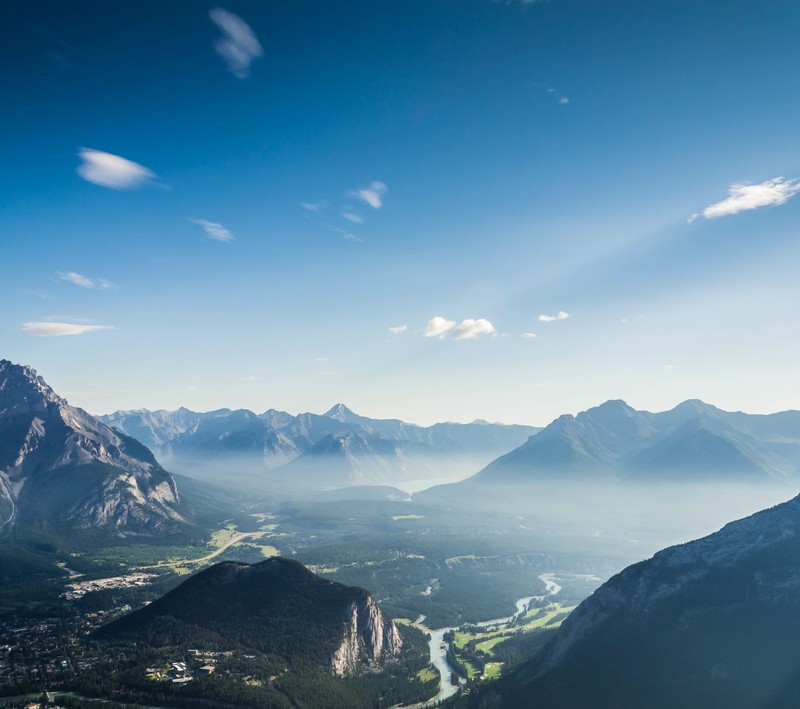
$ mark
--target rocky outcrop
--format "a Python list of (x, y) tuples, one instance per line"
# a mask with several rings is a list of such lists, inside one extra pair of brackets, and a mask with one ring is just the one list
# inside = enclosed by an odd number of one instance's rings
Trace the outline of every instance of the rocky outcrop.
[(184, 520), (178, 510), (180, 499), (175, 480), (160, 466), (147, 448), (110, 428), (83, 410), (69, 405), (65, 399), (57, 395), (32, 368), (0, 359), (0, 516), (0, 531), (7, 531), (18, 523), (47, 524), (66, 522), (82, 527), (111, 527), (121, 534), (163, 531)]
[(354, 673), (364, 666), (377, 667), (398, 655), (402, 648), (402, 637), (393, 622), (385, 617), (370, 596), (364, 600), (350, 604), (348, 621), (345, 625), (342, 642), (333, 655), (331, 662), (331, 669), (334, 675), (341, 676)]

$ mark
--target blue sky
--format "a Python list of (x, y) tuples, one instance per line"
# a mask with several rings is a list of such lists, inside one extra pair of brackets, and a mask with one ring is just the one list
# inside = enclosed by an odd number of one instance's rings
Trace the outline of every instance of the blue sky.
[(33, 2), (0, 9), (0, 155), (0, 339), (3, 357), (33, 366), (72, 402), (98, 414), (120, 408), (237, 408), (323, 411), (339, 400), (362, 414), (423, 422), (482, 419), (540, 424), (615, 397), (654, 411), (696, 396), (725, 408), (759, 412), (800, 407), (798, 273), (800, 258), (800, 5), (791, 0), (494, 2), (490, 0), (347, 2), (272, 0), (264, 2)]

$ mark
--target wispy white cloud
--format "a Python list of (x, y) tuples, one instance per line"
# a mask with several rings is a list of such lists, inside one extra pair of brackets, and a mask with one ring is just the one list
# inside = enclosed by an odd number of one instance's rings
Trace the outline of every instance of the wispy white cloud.
[(350, 197), (364, 202), (375, 209), (380, 209), (383, 205), (383, 196), (387, 193), (388, 189), (386, 185), (379, 181), (373, 181), (369, 186), (364, 188), (353, 190), (349, 193)]
[(454, 329), (454, 338), (457, 340), (476, 339), (482, 335), (490, 335), (497, 334), (496, 330), (489, 320), (482, 319), (465, 319)]
[(252, 375), (248, 375), (250, 376), (245, 376), (239, 377), (240, 381), (249, 382), (256, 382), (260, 380), (260, 377)]
[(329, 361), (329, 358), (325, 357), (316, 357), (315, 356), (314, 361), (319, 362), (325, 362)]
[(434, 316), (428, 323), (423, 332), (423, 337), (440, 337), (457, 326), (456, 321), (450, 321), (440, 316)]
[(206, 233), (207, 237), (220, 242), (228, 242), (233, 240), (236, 238), (223, 225), (203, 219), (190, 218), (189, 221), (201, 226)]
[(209, 11), (210, 18), (222, 32), (222, 36), (213, 43), (216, 51), (226, 62), (230, 71), (238, 78), (245, 79), (249, 74), (250, 66), (253, 61), (263, 55), (263, 50), (257, 37), (248, 24), (238, 16), (221, 8), (215, 8)]
[(558, 104), (565, 105), (570, 103), (570, 99), (566, 96), (560, 96), (558, 100)]
[(102, 278), (93, 279), (76, 272), (58, 272), (58, 276), (62, 280), (83, 288), (101, 290), (109, 290), (115, 286), (109, 280)]
[(345, 219), (354, 223), (359, 224), (363, 224), (364, 220), (361, 216), (352, 212), (346, 210), (341, 212), (341, 216)]
[(330, 205), (326, 200), (323, 200), (319, 202), (305, 202), (301, 203), (302, 208), (306, 210), (314, 213), (318, 213)]
[(71, 336), (80, 335), (92, 332), (115, 329), (111, 326), (70, 323), (42, 321), (44, 322), (27, 322), (22, 325), (22, 331), (30, 335), (43, 337), (66, 336)]
[(407, 331), (408, 328), (407, 325), (399, 325), (401, 326), (389, 327), (388, 329), (391, 334), (400, 334)]
[(737, 214), (744, 211), (765, 207), (778, 206), (783, 204), (800, 191), (800, 179), (788, 179), (781, 176), (758, 184), (734, 184), (730, 186), (728, 197), (707, 207), (700, 212), (690, 216), (688, 220), (691, 223), (701, 216), (710, 219)]
[(157, 177), (152, 171), (145, 167), (120, 156), (105, 152), (87, 148), (81, 148), (77, 154), (84, 162), (75, 169), (84, 180), (110, 189), (121, 190), (135, 189)]
[(535, 338), (537, 337), (536, 333), (530, 332), (526, 332), (521, 334), (521, 337), (531, 339), (531, 338)]
[(538, 316), (538, 321), (544, 323), (564, 320), (572, 316), (564, 311), (559, 311), (557, 315), (552, 315), (542, 314)]

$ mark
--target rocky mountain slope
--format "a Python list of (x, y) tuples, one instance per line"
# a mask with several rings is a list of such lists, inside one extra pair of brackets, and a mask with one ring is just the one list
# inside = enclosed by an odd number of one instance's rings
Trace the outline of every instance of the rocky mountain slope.
[(159, 647), (185, 641), (206, 650), (229, 650), (242, 648), (248, 652), (269, 654), (281, 657), (291, 666), (298, 663), (324, 668), (333, 675), (346, 676), (367, 669), (378, 670), (398, 657), (403, 647), (403, 639), (393, 622), (384, 615), (367, 591), (320, 578), (295, 561), (277, 557), (252, 565), (234, 562), (223, 562), (198, 573), (158, 600), (104, 628), (98, 637), (131, 639)]
[(800, 655), (797, 651), (800, 634), (800, 497), (731, 524), (710, 536), (660, 552), (651, 559), (629, 567), (605, 583), (564, 622), (554, 640), (532, 661), (497, 687), (504, 707), (568, 708), (578, 707), (722, 709), (763, 707), (773, 709), (795, 707), (800, 686)]
[(185, 522), (180, 509), (180, 495), (174, 478), (161, 467), (147, 448), (131, 438), (112, 430), (101, 421), (58, 396), (32, 368), (0, 360), (0, 533), (7, 533), (18, 527), (57, 529), (62, 526), (109, 529), (121, 535), (165, 532)]

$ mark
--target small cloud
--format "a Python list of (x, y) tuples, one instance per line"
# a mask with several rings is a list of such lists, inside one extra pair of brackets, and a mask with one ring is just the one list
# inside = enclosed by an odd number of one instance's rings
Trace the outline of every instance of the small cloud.
[(675, 366), (673, 365), (671, 365), (667, 364), (669, 365), (664, 365), (664, 368), (667, 369), (675, 369)]
[(210, 18), (222, 32), (222, 36), (214, 42), (214, 49), (226, 62), (230, 71), (239, 79), (245, 79), (249, 74), (250, 66), (253, 61), (263, 55), (263, 50), (255, 34), (246, 22), (236, 15), (221, 8), (215, 8), (209, 11)]
[(261, 379), (257, 376), (249, 375), (251, 376), (245, 376), (239, 377), (240, 381), (251, 382), (255, 382), (260, 380)]
[(60, 279), (86, 289), (107, 290), (114, 288), (113, 283), (106, 279), (100, 278), (94, 280), (76, 272), (57, 272)]
[(457, 326), (456, 321), (450, 321), (440, 316), (436, 316), (430, 320), (423, 332), (423, 337), (440, 337)]
[(758, 184), (733, 184), (729, 189), (729, 196), (722, 200), (707, 207), (703, 210), (690, 216), (687, 222), (692, 223), (701, 216), (706, 219), (710, 219), (737, 214), (743, 211), (782, 205), (800, 191), (800, 179), (788, 179), (781, 176)]
[[(566, 105), (570, 103), (570, 99), (565, 95), (563, 95), (556, 91), (556, 89), (544, 83), (538, 83), (534, 85), (543, 89), (548, 93), (557, 99), (557, 103), (561, 105)], [(533, 4), (532, 2), (527, 4)]]
[(487, 319), (465, 319), (454, 329), (454, 338), (457, 340), (476, 339), (482, 335), (496, 334), (496, 330), (492, 324)]
[(352, 242), (363, 243), (363, 239), (354, 234), (343, 229), (335, 228), (333, 231), (341, 235), (344, 240)]
[(388, 329), (391, 334), (400, 334), (407, 331), (407, 325), (399, 325), (401, 326), (389, 327)]
[(329, 205), (327, 201), (323, 200), (315, 203), (305, 202), (301, 203), (301, 207), (308, 211), (315, 213), (318, 213), (324, 209)]
[(190, 385), (186, 387), (188, 391), (195, 391), (198, 389), (198, 385)]
[(330, 376), (335, 374), (335, 372), (330, 370), (322, 370), (324, 371), (319, 371), (318, 374), (322, 376)]
[(28, 322), (23, 324), (22, 331), (30, 335), (42, 337), (73, 336), (98, 331), (115, 329), (111, 326), (56, 322)]
[(325, 362), (329, 361), (329, 358), (325, 357), (318, 357), (314, 358), (314, 361), (319, 362)]
[(567, 319), (572, 316), (568, 313), (563, 311), (559, 311), (557, 315), (551, 315), (543, 314), (538, 316), (538, 321), (544, 323), (548, 322), (559, 321)]
[(530, 339), (531, 338), (535, 338), (537, 337), (536, 333), (530, 332), (526, 332), (521, 334), (521, 337)]
[(202, 219), (190, 218), (189, 221), (199, 225), (203, 228), (209, 238), (222, 242), (228, 242), (234, 240), (235, 238), (223, 225)]
[(373, 181), (368, 187), (351, 191), (349, 194), (350, 197), (364, 202), (375, 209), (380, 209), (383, 205), (383, 198), (388, 189), (386, 185), (379, 181)]
[(357, 224), (363, 224), (364, 221), (362, 217), (359, 215), (349, 211), (341, 211), (341, 216), (345, 219)]
[(135, 189), (154, 179), (156, 175), (148, 168), (117, 155), (92, 149), (82, 148), (77, 154), (84, 162), (75, 169), (81, 177), (88, 182), (112, 189), (119, 190)]

